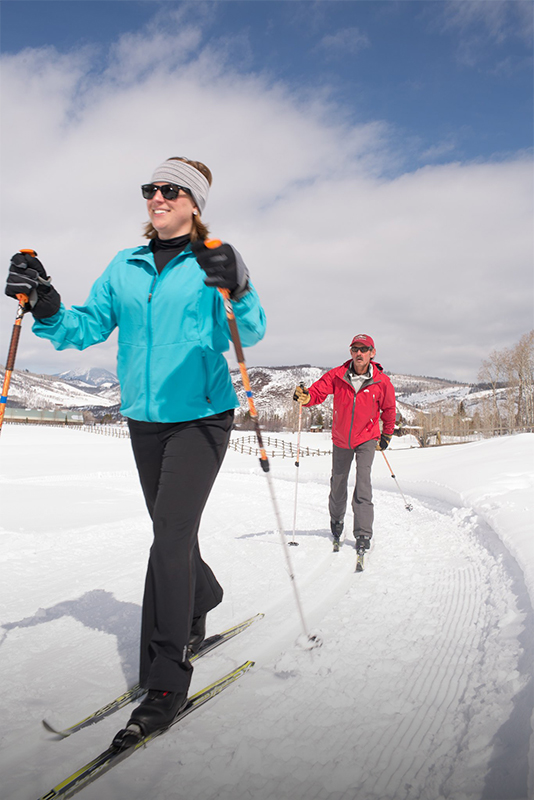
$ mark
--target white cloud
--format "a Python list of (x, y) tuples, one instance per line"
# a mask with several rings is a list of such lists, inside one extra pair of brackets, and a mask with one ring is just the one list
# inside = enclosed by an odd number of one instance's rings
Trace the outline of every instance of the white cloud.
[[(529, 159), (523, 156), (503, 163), (430, 165), (414, 173), (388, 177), (399, 146), (392, 147), (392, 132), (382, 123), (352, 126), (326, 96), (305, 98), (286, 85), (273, 85), (263, 76), (241, 74), (231, 66), (227, 49), (203, 49), (200, 26), (162, 31), (154, 25), (144, 34), (129, 34), (113, 46), (110, 57), (96, 49), (60, 56), (52, 48), (3, 58), (2, 221), (1, 261), (7, 267), (10, 255), (20, 247), (35, 247), (67, 304), (81, 301), (117, 250), (140, 243), (145, 211), (139, 188), (160, 161), (173, 154), (205, 160), (214, 173), (214, 184), (205, 214), (214, 234), (234, 243), (244, 255), (268, 313), (267, 339), (246, 355), (250, 364), (310, 363), (328, 366), (341, 362), (355, 330), (368, 330), (377, 341), (379, 358), (388, 370), (474, 379), (480, 362), (492, 349), (512, 344), (531, 326), (532, 184)], [(53, 351), (50, 344), (31, 336), (29, 319), (24, 324), (17, 365), (44, 372), (57, 372), (81, 363), (114, 367), (115, 343), (108, 343), (83, 353)], [(1, 298), (3, 340), (6, 350), (16, 305), (6, 297)], [(180, 55), (170, 62), (160, 55), (175, 43)]]
[(354, 54), (371, 45), (368, 36), (360, 31), (357, 27), (347, 27), (333, 34), (325, 34), (319, 42), (318, 47), (327, 52), (333, 57), (342, 57), (348, 54)]
[[(447, 30), (453, 30), (458, 34), (457, 55), (459, 61), (467, 66), (473, 66), (492, 53), (498, 52), (498, 46), (509, 40), (523, 40), (532, 48), (532, 39), (534, 15), (531, 0), (494, 0), (452, 0), (443, 4), (435, 20)], [(507, 70), (527, 67), (526, 59), (522, 58), (519, 66), (507, 64)], [(435, 9), (431, 8), (431, 13), (435, 13)], [(529, 58), (531, 68), (532, 62)]]
[(420, 154), (420, 159), (422, 162), (429, 163), (438, 160), (442, 160), (445, 156), (454, 152), (457, 147), (457, 142), (454, 140), (448, 139), (437, 143), (429, 147)]

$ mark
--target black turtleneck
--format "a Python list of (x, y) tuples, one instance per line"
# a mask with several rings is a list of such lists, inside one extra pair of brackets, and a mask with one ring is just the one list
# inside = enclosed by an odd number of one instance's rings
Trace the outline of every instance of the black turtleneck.
[(190, 234), (186, 234), (181, 236), (166, 240), (162, 240), (157, 237), (151, 240), (150, 247), (154, 254), (155, 264), (159, 275), (168, 263), (185, 249), (190, 242)]

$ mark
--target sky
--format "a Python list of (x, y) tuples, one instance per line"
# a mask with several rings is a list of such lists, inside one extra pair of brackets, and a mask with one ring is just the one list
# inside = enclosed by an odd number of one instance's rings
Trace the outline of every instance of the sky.
[[(66, 305), (83, 303), (92, 284), (119, 250), (141, 244), (146, 210), (139, 188), (165, 158), (178, 154), (205, 162), (213, 172), (214, 182), (203, 217), (215, 237), (231, 242), (242, 253), (266, 311), (268, 324), (265, 340), (246, 352), (247, 364), (275, 366), (298, 364), (332, 367), (348, 359), (348, 344), (357, 332), (374, 336), (378, 361), (390, 372), (476, 381), (481, 360), (516, 343), (533, 325), (533, 5), (526, 1), (356, 0), (230, 0), (222, 2), (137, 2), (122, 0), (1, 0), (0, 258), (7, 269), (11, 255), (23, 246), (35, 248)], [(54, 374), (78, 366), (115, 368), (116, 332), (107, 342), (86, 351), (55, 352), (50, 344), (31, 335), (29, 318), (24, 321), (16, 367)], [(2, 347), (7, 352), (16, 307), (12, 299), (2, 296), (0, 303)]]

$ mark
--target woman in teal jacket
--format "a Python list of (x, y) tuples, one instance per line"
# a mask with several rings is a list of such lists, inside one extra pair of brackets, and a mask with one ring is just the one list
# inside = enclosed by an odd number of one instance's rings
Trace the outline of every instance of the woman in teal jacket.
[(192, 673), (190, 658), (204, 640), (207, 613), (222, 601), (222, 588), (200, 554), (198, 536), (201, 515), (228, 446), (235, 408), (239, 405), (223, 352), (229, 349), (230, 335), (219, 287), (229, 289), (243, 346), (253, 345), (264, 337), (265, 316), (239, 253), (227, 243), (211, 249), (203, 245), (209, 233), (201, 218), (213, 176), (204, 163), (171, 157), (156, 169), (150, 183), (142, 186), (150, 220), (144, 231), (149, 245), (120, 251), (93, 286), (85, 304), (66, 310), (38, 258), (20, 253), (12, 258), (6, 289), (7, 295), (27, 294), (34, 319), (33, 331), (39, 336), (50, 339), (57, 349), (84, 348), (103, 341), (118, 327), (118, 373), (121, 389), (121, 412), (128, 420), (134, 454), (147, 506), (153, 521), (154, 539), (149, 558), (143, 603), (140, 657), (140, 684), (149, 691), (127, 724), (116, 736), (113, 744), (121, 749), (136, 743), (141, 737), (169, 725), (185, 703)]

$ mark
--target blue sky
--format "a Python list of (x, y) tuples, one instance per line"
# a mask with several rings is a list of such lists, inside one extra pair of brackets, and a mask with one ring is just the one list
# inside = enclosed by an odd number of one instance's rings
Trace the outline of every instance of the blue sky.
[[(424, 158), (442, 162), (451, 159), (498, 158), (523, 148), (533, 147), (532, 80), (532, 42), (527, 25), (532, 16), (532, 3), (519, 0), (448, 3), (437, 0), (367, 0), (357, 1), (226, 0), (222, 2), (192, 4), (204, 19), (206, 45), (228, 39), (237, 67), (247, 71), (268, 73), (272, 80), (288, 82), (310, 92), (326, 91), (354, 123), (382, 119), (394, 125), (402, 141), (402, 167), (413, 166)], [(1, 51), (8, 54), (25, 48), (52, 45), (62, 52), (97, 43), (107, 49), (124, 32), (137, 30), (170, 6), (183, 5), (171, 2), (132, 2), (128, 0), (1, 0)], [(460, 6), (496, 6), (496, 11), (468, 12)]]
[[(3, 80), (3, 174), (16, 180), (25, 175), (50, 198), (45, 215), (22, 189), (3, 194), (3, 263), (22, 240), (33, 240), (67, 303), (79, 302), (118, 248), (137, 244), (144, 211), (135, 193), (153, 166), (174, 153), (202, 159), (214, 169), (215, 181), (207, 211), (213, 227), (243, 251), (269, 315), (267, 339), (247, 356), (250, 364), (309, 363), (328, 366), (344, 361), (351, 330), (368, 329), (381, 344), (379, 355), (387, 370), (474, 380), (481, 359), (494, 349), (510, 346), (532, 326), (532, 172), (533, 122), (532, 3), (520, 1), (365, 0), (361, 2), (232, 0), (212, 3), (134, 2), (127, 0), (1, 0)], [(113, 369), (114, 343), (81, 354), (56, 353), (27, 334), (21, 347), (21, 366), (59, 372), (81, 358)], [(84, 194), (83, 210), (50, 181), (74, 174)], [(82, 244), (76, 281), (61, 243), (66, 237)], [(32, 109), (32, 123), (23, 134), (11, 124)], [(304, 321), (297, 332), (291, 318), (297, 306)], [(117, 204), (114, 182), (129, 196)], [(6, 298), (1, 305), (4, 320), (12, 312)], [(99, 217), (99, 242), (91, 235)], [(111, 186), (103, 199), (102, 182)]]

